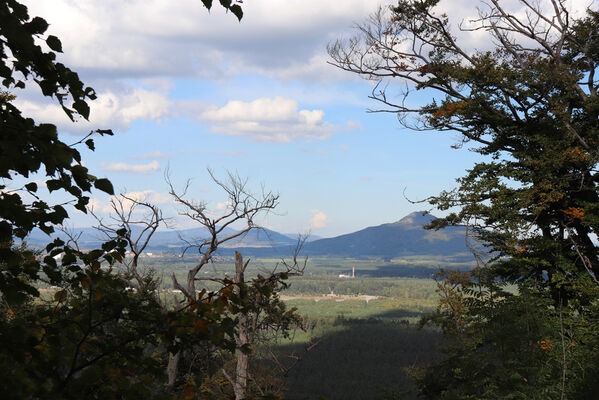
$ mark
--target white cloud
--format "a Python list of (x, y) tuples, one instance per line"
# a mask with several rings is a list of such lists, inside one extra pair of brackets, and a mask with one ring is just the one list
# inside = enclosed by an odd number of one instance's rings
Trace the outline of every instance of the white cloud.
[(172, 198), (169, 194), (157, 192), (153, 190), (146, 190), (142, 191), (135, 191), (124, 193), (124, 196), (133, 200), (143, 202), (147, 202), (153, 204), (164, 204), (172, 202)]
[(160, 151), (152, 151), (154, 152), (149, 152), (145, 154), (137, 156), (133, 156), (132, 158), (139, 159), (155, 159), (153, 160), (160, 159), (166, 159), (171, 157), (171, 154), (164, 153)]
[[(89, 0), (26, 0), (31, 15), (42, 15), (50, 24), (50, 33), (61, 38), (65, 52), (61, 59), (78, 71), (87, 71), (97, 76), (148, 78), (169, 76), (221, 76), (226, 73), (256, 71), (288, 79), (322, 79), (329, 74), (339, 74), (324, 63), (324, 47), (326, 42), (340, 35), (355, 22), (365, 17), (377, 7), (378, 1), (344, 0), (343, 4), (318, 0), (254, 0), (243, 5), (244, 17), (240, 24), (231, 13), (226, 14), (217, 2), (209, 13), (198, 0), (181, 0), (174, 2), (166, 0), (106, 0), (101, 2)], [(342, 74), (345, 80), (351, 74)]]
[(150, 174), (155, 172), (160, 169), (160, 165), (158, 161), (154, 160), (152, 162), (145, 164), (129, 164), (121, 162), (104, 164), (102, 166), (103, 171), (117, 172), (122, 172), (142, 174)]
[(324, 121), (324, 111), (318, 109), (310, 110), (298, 110), (298, 103), (293, 99), (277, 97), (273, 98), (261, 98), (248, 102), (234, 100), (221, 107), (211, 106), (197, 117), (201, 121), (210, 124), (212, 132), (229, 135), (246, 136), (258, 141), (281, 142), (288, 142), (302, 138), (319, 140), (329, 138), (339, 127)]
[[(153, 205), (167, 204), (172, 202), (172, 197), (168, 194), (158, 192), (151, 190), (145, 190), (143, 191), (133, 191), (122, 194), (125, 197), (113, 196), (106, 202), (96, 198), (91, 198), (88, 204), (88, 209), (90, 209), (97, 214), (107, 214), (114, 213), (112, 203), (118, 200), (122, 203), (123, 210), (129, 210), (133, 206), (133, 201), (142, 202), (146, 202)], [(147, 211), (144, 207), (135, 207), (133, 212), (140, 213)]]
[(233, 204), (229, 201), (224, 201), (226, 202), (221, 202), (217, 203), (216, 208), (216, 210), (226, 210), (231, 209), (232, 205)]
[[(377, 1), (347, 0), (341, 2), (314, 0), (254, 0), (243, 4), (245, 18), (240, 22), (216, 3), (209, 13), (199, 0), (129, 0), (125, 2), (121, 0), (25, 0), (31, 15), (42, 15), (50, 24), (50, 32), (62, 39), (65, 53), (60, 58), (77, 71), (85, 71), (95, 76), (150, 79), (168, 76), (203, 76), (220, 77), (234, 73), (258, 72), (280, 79), (303, 79), (311, 82), (355, 78), (353, 74), (345, 73), (326, 65), (325, 43), (351, 33), (353, 24), (364, 20), (381, 4), (395, 4), (390, 0)], [(476, 6), (484, 7), (483, 2), (443, 0), (438, 8), (448, 12), (455, 28), (462, 20), (477, 17)], [(472, 45), (485, 45), (488, 41), (483, 30), (458, 35)], [(573, 15), (581, 14), (592, 0), (572, 0), (568, 2)], [(516, 15), (521, 4), (518, 0), (502, 0)]]
[(311, 210), (312, 216), (311, 220), (310, 221), (310, 226), (314, 228), (321, 228), (326, 226), (328, 222), (328, 218), (326, 214), (325, 214), (321, 211), (314, 209), (316, 210)]
[(91, 198), (88, 203), (88, 204), (87, 208), (93, 212), (95, 214), (104, 213), (102, 214), (107, 214), (113, 212), (113, 210), (111, 206), (100, 200), (96, 198)]
[(127, 130), (132, 122), (139, 119), (152, 120), (160, 120), (168, 115), (170, 108), (170, 104), (165, 94), (143, 89), (130, 89), (119, 93), (111, 91), (100, 93), (95, 101), (87, 102), (90, 106), (90, 117), (88, 121), (82, 119), (74, 123), (69, 119), (60, 106), (54, 103), (49, 103), (46, 98), (41, 102), (16, 98), (15, 103), (24, 114), (37, 120), (55, 124), (59, 130), (77, 134), (88, 133), (94, 129), (103, 129), (110, 128), (116, 130)]

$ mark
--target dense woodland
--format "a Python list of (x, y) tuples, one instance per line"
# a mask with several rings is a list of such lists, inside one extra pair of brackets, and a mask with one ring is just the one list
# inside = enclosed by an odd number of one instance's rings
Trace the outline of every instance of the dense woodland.
[[(480, 5), (479, 18), (456, 27), (437, 9), (438, 0), (401, 0), (369, 17), (356, 28), (356, 36), (329, 44), (330, 61), (339, 68), (373, 81), (371, 97), (382, 104), (378, 111), (396, 114), (400, 123), (414, 130), (459, 135), (455, 148), (477, 152), (484, 158), (460, 177), (456, 188), (424, 200), (447, 216), (430, 222), (430, 230), (454, 225), (466, 227), (477, 265), (458, 269), (436, 264), (425, 268), (428, 279), (391, 278), (380, 275), (341, 281), (334, 274), (347, 270), (348, 264), (319, 268), (302, 259), (302, 238), (288, 259), (265, 263), (259, 268), (237, 251), (227, 274), (199, 275), (213, 267), (218, 249), (256, 226), (255, 219), (277, 207), (278, 196), (270, 192), (253, 193), (238, 174), (210, 175), (232, 207), (216, 217), (169, 182), (172, 196), (188, 218), (207, 230), (207, 240), (188, 243), (187, 251), (198, 255), (192, 262), (158, 268), (142, 257), (151, 235), (165, 222), (158, 206), (117, 194), (112, 201), (114, 221), (98, 220), (98, 228), (108, 238), (97, 250), (80, 250), (75, 235), (51, 241), (40, 253), (22, 241), (35, 227), (50, 235), (70, 218), (62, 203), (39, 197), (32, 173), (45, 173), (47, 189), (66, 193), (78, 211), (85, 213), (93, 190), (115, 195), (111, 182), (88, 171), (79, 149), (94, 149), (96, 140), (109, 141), (113, 131), (100, 128), (70, 146), (62, 141), (55, 125), (29, 118), (13, 104), (15, 88), (31, 87), (60, 104), (70, 119), (87, 119), (96, 93), (55, 57), (63, 49), (59, 38), (45, 34), (49, 23), (15, 0), (3, 0), (0, 5), (1, 92), (0, 109), (0, 394), (10, 399), (275, 399), (279, 398), (384, 399), (593, 399), (599, 392), (599, 250), (596, 243), (599, 226), (599, 102), (595, 74), (599, 60), (599, 12), (589, 9), (574, 16), (567, 1), (519, 2), (525, 13), (511, 14), (504, 1), (492, 0)], [(490, 35), (487, 49), (464, 48), (460, 34), (469, 30)], [(241, 2), (218, 2), (243, 23)], [(131, 220), (133, 208), (144, 209), (147, 220)], [(232, 233), (226, 228), (242, 222), (244, 229)], [(212, 0), (200, 0), (210, 10)]]

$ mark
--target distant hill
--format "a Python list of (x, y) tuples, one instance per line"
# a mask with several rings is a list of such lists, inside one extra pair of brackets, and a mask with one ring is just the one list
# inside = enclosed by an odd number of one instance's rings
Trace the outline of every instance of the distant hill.
[[(308, 241), (303, 246), (301, 254), (306, 256), (377, 257), (388, 259), (396, 257), (422, 255), (445, 256), (455, 256), (460, 255), (468, 257), (470, 253), (465, 244), (466, 229), (462, 227), (447, 227), (438, 231), (425, 230), (423, 226), (429, 223), (437, 217), (421, 212), (414, 212), (397, 221), (367, 228), (355, 232), (334, 237)], [(222, 246), (219, 254), (231, 254), (234, 248), (243, 248), (244, 254), (259, 257), (276, 257), (287, 256), (293, 253), (293, 249), (297, 242), (297, 237), (292, 237), (267, 229), (255, 229)], [(183, 238), (191, 243), (208, 237), (205, 228), (183, 230), (159, 231), (154, 234), (148, 249), (170, 249), (175, 250), (185, 245)], [(92, 228), (75, 229), (82, 233), (79, 243), (82, 248), (97, 248), (102, 240), (102, 234)], [(28, 244), (42, 248), (50, 239), (40, 231), (34, 231), (27, 239)], [(231, 235), (237, 231), (228, 228), (224, 234)], [(64, 238), (64, 234), (57, 232), (56, 237)]]
[[(227, 243), (223, 247), (227, 248), (234, 247), (272, 247), (289, 246), (295, 244), (297, 240), (268, 229), (254, 229), (249, 232), (238, 237)], [(208, 237), (208, 231), (204, 228), (195, 228), (193, 229), (159, 231), (155, 232), (148, 246), (148, 249), (160, 249), (179, 248), (185, 246), (185, 240), (192, 243), (200, 241)], [(94, 228), (73, 228), (73, 234), (81, 234), (78, 241), (80, 248), (98, 248), (106, 238), (101, 232)], [(40, 248), (44, 246), (53, 239), (36, 228), (27, 238), (26, 241), (29, 245)], [(238, 231), (228, 228), (223, 231), (223, 235), (231, 235)], [(51, 236), (56, 237), (66, 240), (66, 235), (61, 232), (57, 232)]]
[(421, 212), (413, 212), (398, 221), (366, 228), (356, 232), (335, 237), (317, 240), (306, 244), (302, 253), (309, 256), (320, 255), (334, 255), (351, 257), (370, 256), (378, 256), (384, 258), (389, 258), (414, 255), (438, 255), (447, 256), (470, 252), (465, 244), (466, 229), (462, 227), (447, 227), (438, 231), (426, 230), (422, 227), (437, 218), (432, 215)]
[[(307, 242), (311, 242), (317, 240), (322, 239), (322, 237), (314, 234), (310, 233), (307, 237), (305, 241)], [(285, 236), (294, 240), (295, 241), (297, 241), (298, 237), (298, 235), (302, 235), (303, 238), (303, 234), (293, 233), (281, 233)]]

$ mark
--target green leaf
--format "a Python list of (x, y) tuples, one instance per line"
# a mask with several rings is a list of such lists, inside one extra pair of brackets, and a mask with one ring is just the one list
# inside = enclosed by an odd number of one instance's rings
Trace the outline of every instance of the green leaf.
[(67, 293), (65, 289), (58, 291), (54, 294), (54, 297), (55, 301), (60, 302), (64, 301), (66, 299), (67, 295)]
[(96, 132), (102, 136), (104, 135), (113, 136), (114, 134), (112, 130), (110, 129), (98, 129), (94, 132)]
[(63, 182), (59, 180), (53, 179), (46, 181), (46, 185), (50, 193), (51, 192), (57, 190), (63, 187)]
[(77, 100), (73, 103), (73, 107), (81, 116), (87, 120), (89, 117), (90, 109), (88, 105), (85, 101), (81, 100)]
[(36, 183), (35, 182), (31, 182), (27, 184), (26, 183), (25, 187), (28, 191), (32, 192), (36, 192), (38, 187)]
[(100, 178), (95, 181), (94, 184), (95, 187), (100, 190), (111, 195), (114, 195), (114, 191), (112, 183), (107, 179), (105, 178)]
[(229, 8), (232, 13), (237, 17), (240, 22), (243, 16), (243, 12), (242, 8), (238, 4), (234, 4)]
[(211, 9), (212, 5), (212, 0), (201, 0), (204, 6), (209, 10)]
[(46, 20), (40, 17), (35, 17), (30, 21), (28, 25), (29, 29), (32, 34), (41, 34), (45, 32), (49, 25)]
[(96, 93), (94, 89), (90, 87), (86, 87), (85, 90), (85, 94), (89, 99), (94, 100), (97, 98)]
[(65, 266), (72, 264), (73, 264), (76, 262), (76, 258), (74, 254), (72, 252), (68, 252), (64, 254), (62, 261), (62, 265)]
[(94, 151), (95, 149), (94, 141), (93, 139), (89, 139), (85, 141), (85, 143), (90, 150)]
[(47, 45), (54, 51), (61, 53), (62, 53), (62, 46), (61, 42), (57, 37), (53, 35), (49, 35), (46, 40)]

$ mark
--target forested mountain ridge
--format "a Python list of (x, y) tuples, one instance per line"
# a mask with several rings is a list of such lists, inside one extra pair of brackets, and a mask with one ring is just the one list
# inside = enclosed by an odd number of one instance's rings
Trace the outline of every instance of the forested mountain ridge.
[[(162, 231), (158, 231), (154, 233), (148, 246), (148, 249), (175, 249), (185, 246), (185, 241), (192, 243), (199, 240), (205, 239), (209, 234), (205, 228), (194, 228), (192, 229), (186, 229)], [(269, 247), (291, 245), (297, 241), (287, 236), (271, 230), (263, 228), (250, 231), (231, 241), (224, 247)], [(81, 234), (78, 241), (81, 248), (91, 248), (99, 246), (106, 238), (103, 233), (94, 228), (76, 228), (72, 229), (74, 236)], [(34, 230), (26, 239), (27, 244), (37, 247), (43, 247), (50, 241), (49, 237), (39, 230)], [(230, 228), (225, 228), (222, 234), (227, 236), (238, 232)], [(58, 232), (52, 237), (58, 237), (64, 240), (66, 236), (63, 232)]]
[(439, 231), (425, 230), (423, 226), (437, 218), (435, 216), (421, 212), (414, 212), (395, 222), (370, 227), (351, 233), (331, 238), (320, 239), (305, 245), (303, 253), (307, 255), (335, 255), (352, 257), (361, 256), (378, 256), (386, 258), (413, 255), (452, 255), (470, 252), (465, 244), (466, 232), (465, 227), (447, 227)]
[[(373, 256), (388, 258), (413, 255), (447, 255), (466, 254), (470, 252), (465, 244), (466, 231), (464, 227), (447, 227), (441, 230), (426, 230), (422, 227), (434, 220), (435, 216), (420, 211), (409, 214), (395, 222), (365, 228), (358, 231), (330, 238), (324, 238), (305, 243), (300, 254), (308, 256), (337, 256), (350, 257)], [(271, 230), (263, 228), (251, 231), (237, 238), (221, 250), (226, 253), (233, 248), (243, 247), (245, 253), (257, 256), (269, 256), (289, 253), (298, 240)], [(147, 248), (157, 250), (176, 249), (185, 246), (183, 239), (191, 242), (207, 237), (207, 232), (199, 228), (156, 232)], [(93, 228), (83, 228), (74, 230), (81, 233), (80, 242), (81, 247), (97, 247), (104, 239), (101, 233)], [(30, 245), (42, 246), (49, 239), (43, 233), (34, 231), (27, 239)], [(228, 235), (236, 232), (229, 228), (225, 233)], [(58, 232), (57, 237), (63, 237)]]

